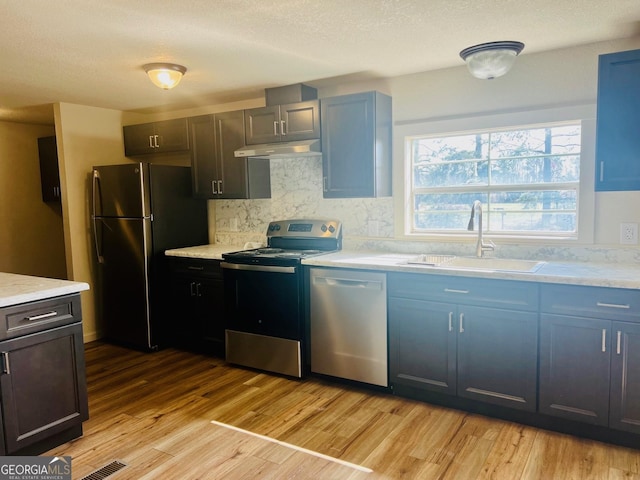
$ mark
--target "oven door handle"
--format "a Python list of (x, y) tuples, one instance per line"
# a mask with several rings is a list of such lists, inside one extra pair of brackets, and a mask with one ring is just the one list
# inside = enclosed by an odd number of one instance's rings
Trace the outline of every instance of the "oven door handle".
[(244, 264), (238, 264), (226, 262), (221, 262), (220, 265), (223, 268), (237, 270), (249, 271), (266, 272), (276, 273), (295, 274), (296, 272), (296, 267), (292, 266), (287, 267), (283, 266), (256, 265)]

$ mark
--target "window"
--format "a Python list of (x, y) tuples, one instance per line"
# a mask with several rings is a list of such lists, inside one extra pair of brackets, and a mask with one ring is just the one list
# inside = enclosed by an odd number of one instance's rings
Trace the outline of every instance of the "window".
[(408, 138), (410, 169), (411, 173), (410, 190), (412, 211), (411, 234), (450, 233), (466, 231), (473, 202), (480, 199), (483, 207), (483, 230), (489, 234), (526, 237), (545, 236), (572, 238), (577, 237), (581, 143), (581, 123), (575, 122), (531, 127), (435, 136), (414, 136)]

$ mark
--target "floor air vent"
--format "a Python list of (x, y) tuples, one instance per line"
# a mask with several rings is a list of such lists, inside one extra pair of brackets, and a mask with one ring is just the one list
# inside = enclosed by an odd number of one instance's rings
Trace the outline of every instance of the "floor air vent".
[(127, 465), (119, 461), (113, 461), (90, 474), (82, 478), (81, 480), (102, 480), (115, 473)]

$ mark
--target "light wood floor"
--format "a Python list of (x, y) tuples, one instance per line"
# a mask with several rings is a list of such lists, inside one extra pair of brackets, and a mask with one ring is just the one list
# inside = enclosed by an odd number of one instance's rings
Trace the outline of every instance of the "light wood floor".
[[(223, 360), (170, 349), (151, 354), (146, 354), (96, 342), (86, 345), (90, 418), (84, 425), (83, 437), (46, 453), (50, 455), (72, 455), (73, 479), (81, 478), (115, 459), (128, 464), (108, 480), (137, 479), (458, 479), (640, 479), (640, 450), (627, 449), (435, 406), (316, 379), (295, 380), (228, 366)], [(314, 455), (312, 451), (350, 463), (342, 464)], [(369, 473), (358, 469), (356, 465), (373, 470)], [(292, 445), (311, 451), (292, 449)], [(220, 424), (239, 428), (235, 431)]]

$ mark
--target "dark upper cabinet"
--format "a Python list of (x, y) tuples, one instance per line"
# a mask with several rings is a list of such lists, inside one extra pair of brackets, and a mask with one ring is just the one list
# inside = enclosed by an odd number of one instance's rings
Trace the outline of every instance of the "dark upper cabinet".
[(55, 136), (38, 138), (38, 146), (40, 170), (42, 194), (42, 198), (44, 202), (52, 202), (59, 203), (61, 200), (61, 195), (59, 171), (56, 138)]
[(638, 136), (638, 124), (640, 124), (640, 50), (600, 55), (599, 59), (597, 113), (596, 158), (596, 172), (595, 191), (605, 191), (640, 190), (640, 136)]
[(323, 190), (325, 198), (366, 197), (390, 196), (392, 192), (392, 98), (378, 92), (366, 92), (355, 94), (321, 99), (321, 120), (323, 163)]
[(245, 133), (247, 145), (316, 139), (320, 137), (320, 112), (318, 99), (309, 101), (281, 105), (277, 105), (245, 110)]
[(188, 119), (183, 118), (135, 125), (124, 126), (123, 131), (125, 152), (125, 156), (132, 156), (159, 153), (164, 153), (185, 152), (189, 150)]
[(190, 148), (194, 193), (199, 198), (224, 199), (270, 198), (270, 168), (268, 159), (248, 157), (236, 158), (233, 152), (244, 145), (244, 111), (235, 111), (189, 118), (190, 143)]

